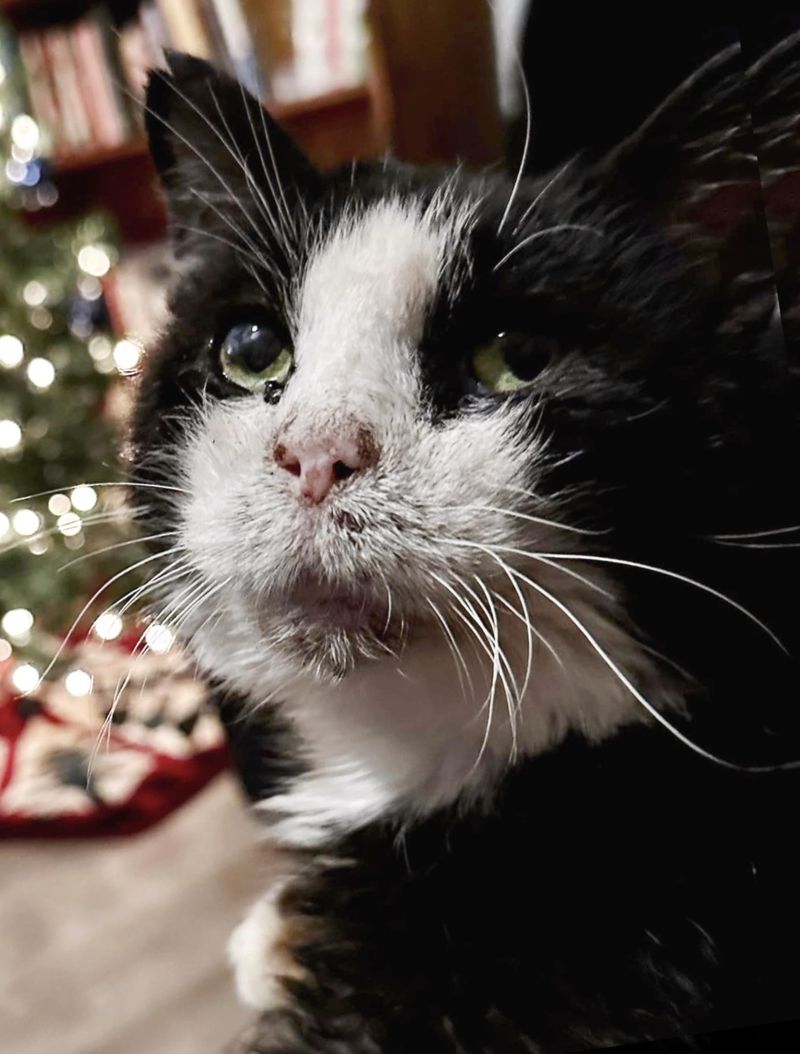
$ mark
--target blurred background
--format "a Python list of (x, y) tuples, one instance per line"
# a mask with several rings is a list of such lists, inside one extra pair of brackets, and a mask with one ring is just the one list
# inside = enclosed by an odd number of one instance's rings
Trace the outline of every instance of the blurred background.
[[(15, 0), (0, 0), (0, 840), (0, 1051), (4, 1054), (184, 1054), (220, 1050), (248, 1018), (235, 1001), (222, 949), (229, 933), (260, 887), (264, 868), (216, 718), (175, 643), (168, 609), (143, 621), (138, 610), (148, 564), (124, 508), (125, 424), (141, 360), (164, 318), (163, 290), (169, 266), (165, 213), (144, 139), (141, 104), (147, 68), (162, 65), (165, 46), (205, 57), (226, 69), (259, 96), (321, 168), (392, 154), (406, 161), (493, 165), (542, 171), (580, 148), (602, 149), (630, 130), (698, 62), (732, 39), (753, 40), (758, 28), (732, 24), (724, 6), (681, 3), (590, 5), (549, 0)], [(731, 203), (711, 195), (700, 203), (722, 255)], [(797, 247), (797, 175), (771, 217), (783, 239), (790, 215)], [(774, 33), (800, 27), (789, 4)], [(533, 133), (527, 154), (526, 88), (532, 103)]]

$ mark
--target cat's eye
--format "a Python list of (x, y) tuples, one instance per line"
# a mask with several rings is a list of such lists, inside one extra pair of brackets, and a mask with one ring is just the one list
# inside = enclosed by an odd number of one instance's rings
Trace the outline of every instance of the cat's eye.
[(551, 338), (511, 332), (499, 333), (491, 342), (478, 348), (472, 355), (472, 369), (475, 377), (482, 386), (495, 393), (509, 393), (521, 390), (529, 386), (552, 361), (558, 347), (557, 342)]
[(221, 371), (228, 381), (245, 390), (256, 393), (267, 389), (278, 390), (288, 381), (293, 365), (293, 353), (286, 340), (276, 329), (265, 322), (241, 322), (235, 324), (228, 330), (219, 344), (219, 360)]

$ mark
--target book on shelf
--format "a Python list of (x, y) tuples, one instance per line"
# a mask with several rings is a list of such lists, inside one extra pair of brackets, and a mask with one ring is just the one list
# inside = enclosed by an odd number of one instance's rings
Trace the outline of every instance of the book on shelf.
[(56, 146), (55, 132), (59, 124), (58, 110), (52, 84), (50, 80), (41, 39), (38, 34), (24, 34), (18, 40), (18, 51), (25, 76), (28, 97), (33, 114), (42, 129), (42, 135), (45, 145)]
[(78, 76), (67, 30), (60, 26), (55, 26), (44, 32), (42, 40), (51, 81), (55, 87), (60, 116), (59, 129), (66, 151), (77, 152), (91, 141), (88, 117), (78, 82)]
[(57, 161), (115, 148), (143, 133), (142, 105), (149, 69), (165, 66), (165, 48), (184, 51), (209, 60), (226, 70), (257, 96), (290, 101), (364, 81), (365, 0), (172, 0), (142, 0), (122, 22), (115, 21), (111, 9), (102, 3), (93, 6), (77, 20), (21, 31), (18, 48), (26, 78), (31, 108)]
[(114, 147), (124, 140), (126, 129), (120, 118), (114, 97), (114, 87), (104, 61), (102, 42), (98, 28), (90, 19), (83, 19), (76, 23), (70, 36), (70, 42), (76, 67), (81, 96), (85, 104), (93, 145), (100, 147)]
[(204, 6), (219, 28), (222, 43), (221, 52), (227, 57), (231, 74), (235, 77), (252, 93), (258, 97), (263, 97), (266, 93), (263, 82), (264, 72), (253, 43), (253, 32), (243, 9), (238, 0), (202, 0)]
[(134, 128), (133, 111), (126, 93), (115, 28), (106, 10), (98, 7), (74, 22), (21, 32), (19, 39), (19, 49), (34, 117), (43, 128), (56, 159), (80, 156), (99, 149), (116, 147), (131, 137)]
[(152, 61), (154, 66), (164, 66), (164, 48), (172, 46), (165, 23), (162, 17), (155, 0), (146, 0), (139, 6), (138, 21), (142, 28), (147, 39)]
[(166, 26), (172, 46), (177, 50), (187, 52), (203, 59), (213, 59), (214, 55), (208, 33), (201, 12), (201, 5), (191, 0), (157, 0), (157, 5)]

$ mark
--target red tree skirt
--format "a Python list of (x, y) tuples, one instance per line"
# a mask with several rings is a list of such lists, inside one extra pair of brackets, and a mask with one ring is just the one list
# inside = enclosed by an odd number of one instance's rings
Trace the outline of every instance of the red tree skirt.
[[(228, 765), (228, 754), (221, 724), (208, 703), (206, 689), (194, 676), (185, 658), (173, 649), (165, 655), (131, 655), (131, 640), (123, 643), (85, 641), (74, 647), (59, 665), (59, 674), (44, 680), (33, 694), (21, 697), (10, 692), (10, 663), (0, 673), (0, 838), (80, 837), (122, 835), (145, 830), (185, 802)], [(91, 678), (91, 693), (75, 696), (66, 686), (77, 687), (70, 673), (79, 669)], [(112, 718), (107, 721), (115, 696), (119, 696)]]

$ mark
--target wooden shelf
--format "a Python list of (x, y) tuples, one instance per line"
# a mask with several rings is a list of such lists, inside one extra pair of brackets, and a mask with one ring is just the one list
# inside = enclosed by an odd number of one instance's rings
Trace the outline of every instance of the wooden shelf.
[[(59, 191), (58, 201), (52, 207), (30, 214), (29, 221), (36, 225), (77, 215), (92, 208), (105, 209), (115, 218), (122, 241), (128, 244), (148, 242), (163, 237), (166, 231), (167, 216), (145, 137), (141, 135), (117, 146), (96, 148), (80, 153), (52, 157), (53, 180)], [(319, 96), (288, 102), (268, 102), (267, 107), (318, 166), (328, 168), (347, 162), (353, 157), (379, 156), (388, 146), (385, 130), (376, 119), (374, 102), (368, 85), (331, 91)]]
[(97, 147), (81, 153), (56, 155), (50, 159), (56, 177), (69, 173), (104, 167), (109, 164), (117, 161), (145, 157), (148, 153), (148, 145), (145, 137), (141, 136), (111, 147)]
[[(303, 127), (312, 119), (325, 115), (329, 111), (370, 106), (370, 92), (365, 84), (336, 90), (317, 96), (289, 101), (267, 101), (265, 105), (274, 118), (289, 127), (298, 126)], [(127, 141), (111, 147), (93, 147), (83, 152), (70, 154), (55, 155), (49, 159), (56, 177), (69, 173), (100, 168), (117, 161), (145, 157), (148, 153), (147, 137), (141, 135)]]
[(360, 102), (370, 102), (370, 92), (366, 83), (356, 86), (334, 89), (320, 95), (288, 101), (273, 100), (267, 99), (264, 104), (277, 121), (288, 121), (325, 110)]
[[(19, 28), (25, 28), (70, 21), (78, 18), (96, 4), (97, 0), (0, 0), (0, 12), (13, 24)], [(106, 0), (106, 4), (118, 18), (128, 18), (139, 4), (140, 0)]]

